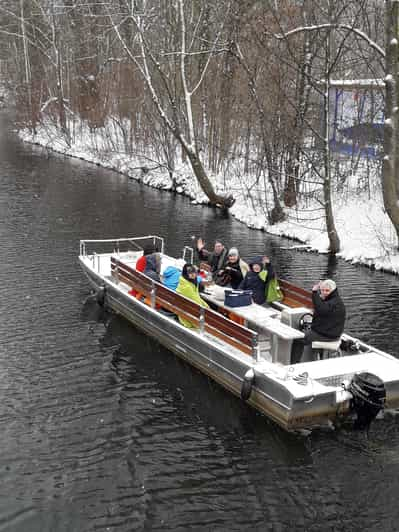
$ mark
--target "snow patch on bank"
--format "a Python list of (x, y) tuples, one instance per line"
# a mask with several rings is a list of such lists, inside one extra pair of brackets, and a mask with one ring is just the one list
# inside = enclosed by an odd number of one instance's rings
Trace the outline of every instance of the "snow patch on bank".
[[(54, 126), (49, 124), (37, 128), (36, 135), (27, 130), (20, 131), (19, 135), (23, 141), (37, 144), (66, 155), (79, 158), (118, 172), (152, 187), (164, 190), (174, 190), (189, 197), (193, 204), (206, 204), (207, 200), (187, 164), (180, 161), (174, 170), (172, 179), (166, 167), (160, 164), (156, 155), (135, 153), (134, 157), (125, 153), (121, 144), (121, 139), (107, 127), (106, 134), (100, 130), (93, 132), (81, 125), (74, 133), (73, 141), (68, 145)], [(334, 198), (333, 209), (336, 227), (341, 243), (340, 257), (355, 264), (361, 264), (394, 273), (399, 273), (399, 255), (397, 250), (398, 242), (393, 226), (383, 208), (383, 202), (380, 189), (370, 198), (359, 194), (355, 188), (344, 202), (339, 196)], [(256, 199), (248, 197), (242, 184), (242, 176), (230, 174), (228, 181), (228, 191), (224, 176), (211, 176), (217, 192), (224, 193), (233, 191), (236, 201), (231, 210), (231, 214), (251, 228), (264, 230), (272, 234), (296, 240), (307, 245), (306, 250), (327, 254), (329, 244), (322, 215), (312, 218), (305, 219), (301, 206), (291, 209), (286, 208), (287, 220), (272, 226), (268, 224), (266, 213), (261, 199), (264, 195)], [(315, 205), (307, 205), (308, 213), (321, 206)], [(361, 176), (354, 175), (354, 183)], [(248, 182), (253, 181), (253, 177), (248, 175)]]

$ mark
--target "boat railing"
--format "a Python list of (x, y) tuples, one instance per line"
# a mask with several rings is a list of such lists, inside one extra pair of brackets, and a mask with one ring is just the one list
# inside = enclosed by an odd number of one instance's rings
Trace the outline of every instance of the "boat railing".
[(245, 354), (250, 355), (257, 361), (259, 356), (258, 336), (256, 332), (230, 320), (219, 313), (204, 307), (154, 281), (132, 268), (115, 257), (111, 257), (111, 270), (113, 278), (118, 282), (122, 282), (134, 290), (137, 298), (141, 299), (154, 309), (164, 310), (189, 322), (202, 334), (206, 333), (234, 347)]
[[(182, 258), (184, 261), (192, 264), (194, 261), (194, 250), (193, 248), (188, 246), (184, 246), (183, 251)], [(187, 260), (186, 255), (189, 255), (189, 260)]]
[(147, 235), (149, 236), (137, 237), (131, 237), (111, 239), (90, 239), (80, 240), (80, 255), (84, 257), (84, 256), (103, 253), (113, 253), (117, 254), (129, 251), (142, 251), (146, 242), (151, 242), (155, 250), (161, 253), (164, 253), (164, 239), (156, 235)]

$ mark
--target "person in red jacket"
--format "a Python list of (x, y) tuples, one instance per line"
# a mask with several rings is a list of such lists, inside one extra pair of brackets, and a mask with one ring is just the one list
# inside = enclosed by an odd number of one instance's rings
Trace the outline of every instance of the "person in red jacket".
[(137, 261), (135, 267), (136, 270), (143, 273), (146, 267), (146, 257), (151, 254), (155, 252), (154, 244), (150, 243), (152, 244), (148, 244), (143, 247), (143, 254)]
[[(151, 254), (154, 253), (155, 249), (154, 244), (150, 243), (143, 246), (143, 254), (136, 262), (135, 269), (138, 271), (143, 273), (146, 268), (146, 265), (147, 261), (146, 257)], [(137, 291), (133, 289), (131, 289), (128, 293), (133, 296), (137, 296)]]

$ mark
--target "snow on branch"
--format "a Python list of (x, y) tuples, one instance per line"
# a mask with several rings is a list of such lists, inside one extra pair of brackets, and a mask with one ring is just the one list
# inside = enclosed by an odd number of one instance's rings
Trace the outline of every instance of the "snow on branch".
[[(370, 89), (385, 88), (385, 81), (387, 81), (387, 77), (385, 80), (376, 78), (377, 79), (333, 79), (329, 80), (330, 87), (343, 88), (343, 89), (347, 88), (356, 89), (358, 88), (363, 89)], [(324, 86), (326, 82), (323, 78), (322, 80), (318, 81), (317, 84)]]
[(324, 29), (343, 29), (352, 32), (367, 42), (371, 48), (373, 48), (381, 57), (385, 58), (385, 51), (374, 41), (365, 33), (359, 29), (346, 24), (336, 24), (326, 23), (324, 24), (315, 25), (309, 26), (302, 26), (281, 34), (273, 34), (278, 39), (285, 39), (289, 37), (298, 33), (304, 32), (308, 32), (317, 31)]

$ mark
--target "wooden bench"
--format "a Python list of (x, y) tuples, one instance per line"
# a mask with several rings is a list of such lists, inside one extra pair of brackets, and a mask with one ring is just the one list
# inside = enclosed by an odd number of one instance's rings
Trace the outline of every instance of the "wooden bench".
[(196, 328), (200, 328), (201, 310), (201, 306), (158, 283), (154, 283), (156, 291), (156, 302), (164, 309), (192, 323)]
[(219, 313), (201, 306), (194, 302), (156, 282), (115, 258), (111, 256), (111, 268), (112, 276), (144, 296), (150, 304), (156, 305), (180, 317), (189, 321), (198, 329), (222, 340), (248, 355), (254, 355), (257, 345), (257, 333), (245, 327), (226, 318)]
[(152, 280), (138, 271), (117, 259), (111, 256), (111, 272), (112, 276), (118, 280), (118, 282), (122, 282), (145, 296), (150, 296), (152, 288)]
[(282, 301), (279, 302), (291, 308), (305, 307), (313, 310), (313, 304), (311, 295), (310, 291), (304, 289), (286, 281), (281, 279), (278, 279), (279, 284), (284, 296)]
[(205, 319), (204, 328), (206, 332), (221, 339), (240, 350), (249, 355), (253, 354), (257, 344), (257, 333), (248, 329), (242, 325), (241, 325), (226, 318), (214, 310), (209, 309), (205, 309)]

